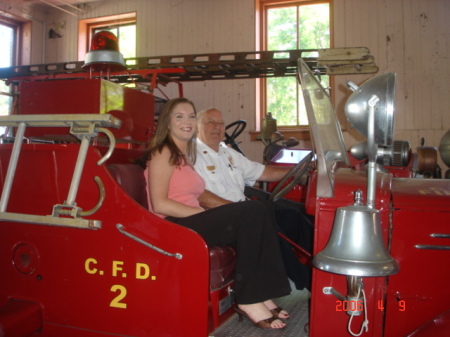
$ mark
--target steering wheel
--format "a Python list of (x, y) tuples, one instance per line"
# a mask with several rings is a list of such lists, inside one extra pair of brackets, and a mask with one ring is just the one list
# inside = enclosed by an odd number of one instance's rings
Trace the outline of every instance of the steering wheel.
[[(308, 172), (309, 165), (313, 157), (313, 153), (311, 152), (306, 156), (289, 171), (277, 185), (274, 189), (269, 197), (269, 201), (276, 201), (283, 197), (296, 185), (300, 182), (304, 174)], [(292, 179), (288, 184), (284, 185), (291, 177)]]
[(233, 122), (228, 125), (227, 125), (225, 130), (227, 131), (229, 129), (234, 127), (230, 135), (226, 132), (225, 133), (225, 144), (230, 145), (234, 149), (244, 155), (244, 154), (239, 147), (237, 142), (234, 140), (242, 133), (246, 126), (246, 121), (244, 120), (238, 120), (234, 122)]

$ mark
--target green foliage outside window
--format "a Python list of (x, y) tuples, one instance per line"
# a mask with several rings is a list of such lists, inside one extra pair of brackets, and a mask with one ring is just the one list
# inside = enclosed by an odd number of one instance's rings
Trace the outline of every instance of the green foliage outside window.
[[(329, 20), (330, 16), (328, 3), (323, 4), (309, 4), (287, 7), (282, 7), (269, 9), (267, 13), (267, 34), (268, 38), (267, 45), (268, 50), (314, 49), (330, 48), (330, 24)], [(306, 113), (303, 104), (303, 100), (300, 88), (295, 77), (279, 77), (267, 79), (266, 95), (267, 103), (267, 112), (271, 112), (276, 119), (278, 125), (307, 125)], [(329, 87), (328, 77), (322, 76), (322, 86)]]

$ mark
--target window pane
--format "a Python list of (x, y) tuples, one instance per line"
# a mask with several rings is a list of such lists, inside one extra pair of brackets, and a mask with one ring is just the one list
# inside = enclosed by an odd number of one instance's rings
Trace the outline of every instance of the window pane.
[(136, 25), (130, 25), (126, 26), (121, 26), (119, 29), (119, 46), (120, 50), (124, 57), (125, 58), (132, 58), (136, 57)]
[(277, 119), (277, 125), (297, 125), (297, 107), (296, 103), (297, 99), (297, 85), (295, 77), (276, 77), (267, 79), (267, 111), (272, 113), (273, 117)]
[(2, 41), (2, 50), (0, 53), (0, 67), (10, 67), (12, 64), (13, 51), (13, 47), (14, 29), (10, 27), (6, 26), (0, 24), (0, 41)]
[[(267, 19), (267, 24), (266, 28), (267, 36), (267, 50), (312, 49), (330, 48), (330, 42), (329, 3), (322, 4), (305, 4), (286, 7), (271, 8), (266, 11)], [(271, 112), (273, 116), (277, 119), (277, 124), (281, 126), (286, 125), (307, 125), (308, 123), (301, 90), (299, 86), (296, 78), (290, 77), (284, 78), (268, 78), (266, 81), (266, 104), (267, 112)], [(328, 76), (322, 76), (322, 84), (325, 88), (329, 86), (329, 80)]]
[[(6, 26), (0, 24), (0, 41), (2, 41), (2, 50), (0, 53), (0, 67), (11, 67), (13, 60), (14, 29), (10, 27)], [(0, 97), (0, 115), (8, 115), (10, 112), (10, 108), (12, 100), (11, 97), (2, 94)], [(3, 82), (5, 81), (0, 81), (0, 91), (3, 93), (9, 93), (9, 87)], [(5, 132), (5, 127), (0, 127), (0, 133), (1, 135)]]
[(317, 4), (315, 5), (304, 5), (299, 7), (299, 48), (304, 49), (315, 49), (330, 48), (330, 35), (329, 12), (329, 4)]
[[(266, 95), (267, 103), (267, 112), (271, 112), (273, 117), (277, 119), (277, 125), (297, 125), (296, 88), (296, 79), (285, 77), (268, 78)], [(282, 50), (297, 49), (297, 7), (286, 7), (269, 9), (267, 13), (268, 17), (267, 21), (268, 23), (268, 40), (267, 42), (268, 50)]]
[(297, 85), (298, 91), (298, 100), (297, 104), (299, 108), (299, 120), (298, 125), (308, 125), (308, 119), (305, 105), (304, 98), (302, 91), (302, 87), (299, 85)]
[[(8, 96), (2, 94), (1, 96), (0, 94), (0, 115), (8, 115), (10, 111), (11, 98)], [(0, 81), (0, 91), (3, 93), (9, 93), (9, 87), (3, 82), (5, 81)], [(0, 128), (0, 129), (4, 129), (2, 128)]]
[(282, 8), (268, 9), (268, 24), (267, 29), (268, 33), (267, 50), (282, 50), (297, 49), (297, 30), (296, 7), (286, 7)]

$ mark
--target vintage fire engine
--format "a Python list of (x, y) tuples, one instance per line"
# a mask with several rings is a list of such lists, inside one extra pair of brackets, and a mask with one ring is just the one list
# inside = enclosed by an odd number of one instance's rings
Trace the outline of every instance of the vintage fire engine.
[[(247, 53), (220, 55), (183, 56), (177, 64), (170, 58), (137, 58), (134, 70), (126, 69), (116, 51), (100, 56), (93, 51), (85, 62), (1, 69), (0, 77), (17, 87), (15, 102), (19, 107), (11, 115), (0, 117), (0, 125), (13, 130), (4, 134), (0, 148), (0, 177), (2, 191), (0, 203), (0, 336), (207, 336), (232, 316), (234, 251), (231, 247), (208, 247), (200, 236), (192, 231), (159, 218), (147, 210), (143, 170), (132, 162), (143, 153), (153, 132), (158, 100), (152, 93), (158, 83), (208, 79), (298, 75), (303, 89), (314, 146), (313, 151), (282, 149), (273, 162), (283, 164), (283, 153), (299, 151), (301, 159), (292, 171), (288, 188), (275, 191), (272, 198), (280, 198), (301, 182), (302, 200), (315, 225), (313, 282), (310, 303), (309, 336), (421, 336), (448, 336), (450, 329), (449, 250), (450, 180), (417, 178), (412, 167), (413, 157), (407, 143), (392, 141), (395, 74), (381, 74), (359, 86), (349, 84), (354, 91), (346, 104), (347, 118), (368, 139), (366, 144), (355, 146), (354, 156), (349, 155), (328, 95), (314, 74), (325, 71), (315, 59), (302, 55), (303, 51), (286, 51), (287, 57), (275, 59), (273, 53), (267, 52), (250, 61)], [(149, 82), (148, 91), (122, 86), (124, 82)], [(356, 60), (344, 65), (355, 68)]]

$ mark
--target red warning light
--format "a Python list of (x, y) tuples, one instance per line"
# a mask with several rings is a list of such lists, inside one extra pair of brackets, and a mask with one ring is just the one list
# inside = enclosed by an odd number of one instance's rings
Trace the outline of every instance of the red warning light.
[(122, 54), (119, 52), (118, 41), (117, 37), (112, 33), (108, 31), (100, 31), (93, 36), (90, 51), (86, 55), (86, 59), (83, 68), (93, 71), (102, 71), (108, 72), (121, 71), (126, 69), (124, 60)]
[(108, 31), (100, 31), (93, 36), (91, 43), (90, 51), (97, 50), (106, 50), (119, 52), (118, 41), (117, 37), (112, 33)]

